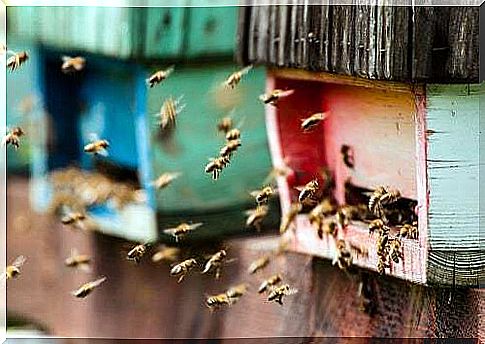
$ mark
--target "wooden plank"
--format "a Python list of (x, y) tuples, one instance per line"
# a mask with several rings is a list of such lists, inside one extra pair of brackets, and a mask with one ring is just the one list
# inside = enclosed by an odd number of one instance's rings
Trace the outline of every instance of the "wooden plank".
[(274, 39), (276, 40), (278, 49), (277, 52), (277, 66), (285, 66), (285, 59), (288, 47), (287, 41), (287, 37), (289, 33), (288, 31), (289, 25), (288, 26), (290, 15), (291, 7), (286, 5), (281, 5), (276, 7), (279, 11), (279, 20), (278, 25), (279, 31), (275, 32)]
[(248, 27), (250, 20), (251, 6), (240, 6), (238, 12), (238, 26), (236, 40), (236, 47), (235, 54), (236, 62), (241, 65), (245, 65), (249, 63), (248, 58), (248, 53), (249, 31)]
[(315, 5), (311, 5), (308, 14), (309, 27), (307, 37), (308, 50), (306, 63), (311, 70), (328, 70), (330, 41), (329, 39), (330, 17), (330, 6), (322, 5), (323, 6)]
[(354, 54), (353, 48), (354, 30), (354, 7), (349, 5), (334, 5), (332, 9), (331, 58), (330, 63), (331, 71), (337, 73), (347, 75), (352, 75)]
[(354, 47), (354, 52), (355, 50), (353, 73), (358, 76), (372, 79), (376, 77), (376, 31), (377, 27), (376, 8), (376, 1), (358, 0), (355, 3), (355, 15), (354, 30), (355, 34)]
[(280, 43), (278, 35), (279, 27), (279, 22), (280, 12), (279, 7), (271, 4), (276, 1), (270, 1), (270, 15), (268, 19), (268, 60), (269, 64), (274, 65), (277, 63), (278, 49)]
[(257, 48), (259, 31), (258, 30), (259, 14), (260, 8), (258, 5), (257, 7), (253, 6), (250, 12), (249, 28), (248, 43), (248, 58), (249, 62), (257, 61), (258, 57), (257, 52), (258, 54)]

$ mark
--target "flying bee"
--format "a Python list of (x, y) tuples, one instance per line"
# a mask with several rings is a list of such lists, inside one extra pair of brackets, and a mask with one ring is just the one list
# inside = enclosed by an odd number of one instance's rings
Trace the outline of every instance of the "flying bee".
[(405, 225), (401, 226), (399, 236), (402, 238), (406, 238), (417, 239), (419, 235), (417, 224), (417, 222), (413, 222), (413, 224), (412, 225), (408, 224), (403, 224)]
[(333, 261), (333, 265), (337, 264), (338, 266), (341, 270), (347, 270), (351, 266), (353, 261), (351, 253), (347, 248), (347, 243), (343, 240), (341, 239), (336, 242), (336, 254)]
[(28, 60), (29, 56), (27, 52), (25, 51), (18, 53), (16, 53), (12, 51), (9, 52), (14, 55), (10, 57), (7, 60), (7, 68), (9, 68), (12, 72), (19, 68), (20, 66)]
[(91, 259), (89, 255), (79, 254), (78, 254), (77, 250), (73, 249), (70, 256), (64, 260), (64, 265), (67, 267), (78, 268), (83, 271), (88, 272), (90, 272), (90, 267)]
[(263, 269), (269, 264), (270, 260), (269, 256), (264, 256), (257, 259), (251, 263), (248, 269), (248, 273), (250, 274), (254, 274), (259, 271)]
[(224, 117), (218, 122), (217, 126), (217, 130), (226, 134), (231, 130), (233, 125), (233, 121), (231, 117)]
[(107, 140), (103, 139), (98, 139), (96, 134), (91, 134), (91, 142), (85, 145), (84, 148), (84, 152), (92, 154), (97, 155), (107, 156), (108, 154), (107, 148), (109, 147), (109, 143)]
[(263, 189), (250, 192), (250, 195), (255, 198), (256, 202), (257, 202), (258, 206), (265, 204), (266, 204), (271, 196), (277, 193), (277, 190), (270, 186), (267, 186), (263, 188)]
[(176, 247), (170, 247), (164, 246), (166, 247), (162, 247), (156, 252), (152, 255), (151, 260), (155, 263), (157, 263), (165, 260), (166, 261), (175, 262), (178, 257), (180, 253), (180, 249)]
[(294, 173), (292, 169), (285, 163), (284, 163), (280, 166), (276, 166), (272, 168), (268, 175), (263, 182), (263, 184), (267, 184), (273, 181), (278, 177), (287, 177)]
[(84, 220), (86, 220), (86, 215), (82, 213), (78, 212), (67, 212), (61, 219), (62, 224), (71, 226), (78, 229), (84, 230), (87, 228), (84, 224)]
[(215, 279), (219, 279), (221, 273), (221, 269), (224, 262), (226, 260), (227, 254), (225, 250), (221, 250), (212, 255), (206, 263), (202, 272), (203, 275), (212, 271), (215, 271)]
[(202, 226), (203, 223), (197, 223), (191, 224), (185, 223), (181, 223), (177, 227), (169, 228), (162, 231), (166, 234), (167, 234), (171, 235), (175, 237), (175, 241), (177, 242), (184, 237), (189, 233), (201, 226)]
[(318, 227), (317, 232), (318, 235), (320, 239), (323, 239), (323, 235), (326, 234), (335, 237), (337, 233), (338, 228), (338, 224), (334, 221), (325, 221)]
[(185, 277), (197, 264), (196, 260), (192, 258), (183, 261), (177, 264), (172, 267), (170, 272), (171, 276), (175, 276), (175, 277), (179, 276), (178, 283), (180, 283)]
[(234, 128), (230, 130), (226, 133), (226, 139), (227, 141), (231, 141), (240, 139), (241, 135), (241, 133), (240, 129), (236, 128)]
[(20, 255), (13, 261), (11, 265), (7, 266), (4, 273), (3, 272), (2, 280), (14, 279), (15, 278), (19, 277), (20, 273), (20, 269), (24, 264), (26, 260), (26, 258), (22, 255)]
[(398, 201), (401, 196), (400, 191), (395, 189), (390, 189), (386, 187), (380, 186), (374, 190), (374, 191), (370, 196), (368, 206), (369, 210), (376, 216), (383, 219), (384, 222), (387, 222), (384, 212), (383, 207), (392, 203)]
[(225, 294), (231, 299), (235, 299), (236, 300), (243, 296), (246, 292), (248, 288), (247, 284), (243, 283), (231, 287), (227, 290)]
[(246, 225), (248, 227), (253, 226), (256, 228), (258, 232), (261, 230), (261, 226), (263, 219), (267, 216), (268, 212), (269, 209), (267, 205), (261, 205), (263, 206), (258, 206), (254, 209), (248, 210), (245, 212), (248, 217), (247, 216)]
[(258, 293), (263, 293), (275, 286), (282, 281), (282, 278), (280, 274), (274, 274), (265, 280), (261, 283), (258, 289)]
[(347, 145), (342, 145), (341, 148), (341, 152), (343, 160), (345, 165), (350, 168), (354, 168), (355, 163), (353, 151), (351, 147)]
[(378, 233), (389, 232), (390, 228), (384, 224), (384, 222), (380, 219), (377, 219), (373, 220), (368, 224), (369, 234), (373, 234), (376, 230)]
[(309, 199), (310, 199), (314, 198), (317, 193), (319, 189), (319, 183), (317, 179), (312, 180), (302, 187), (296, 187), (297, 190), (300, 191), (298, 199), (300, 203), (302, 203)]
[(313, 208), (308, 215), (309, 221), (316, 229), (320, 228), (322, 224), (323, 218), (335, 212), (336, 208), (334, 204), (327, 198), (325, 198), (325, 199)]
[(170, 66), (165, 70), (161, 70), (157, 71), (150, 76), (146, 81), (148, 86), (151, 88), (165, 80), (174, 70), (174, 66)]
[(301, 128), (304, 132), (309, 132), (311, 131), (324, 120), (328, 117), (328, 113), (316, 113), (304, 119), (302, 119)]
[(20, 137), (24, 135), (25, 135), (23, 129), (19, 127), (16, 127), (7, 132), (7, 133), (2, 140), (2, 147), (9, 144), (13, 146), (16, 151), (20, 146)]
[(215, 158), (211, 158), (209, 163), (205, 166), (205, 172), (208, 173), (212, 173), (212, 179), (216, 181), (219, 177), (220, 173), (230, 162), (230, 160), (228, 156), (222, 156)]
[(224, 86), (232, 89), (236, 87), (239, 83), (244, 75), (245, 75), (252, 69), (252, 65), (249, 65), (238, 71), (233, 73), (227, 78), (223, 84)]
[(103, 276), (103, 277), (100, 278), (94, 281), (88, 282), (84, 284), (76, 290), (71, 293), (74, 296), (78, 298), (84, 298), (90, 294), (94, 289), (104, 282), (107, 278)]
[(294, 93), (294, 90), (287, 90), (275, 89), (269, 93), (260, 95), (259, 98), (264, 104), (270, 104), (274, 106), (277, 106), (277, 104), (281, 99), (291, 95)]
[(345, 229), (349, 224), (350, 222), (349, 218), (344, 209), (340, 208), (341, 209), (338, 209), (335, 215), (335, 220), (338, 226), (338, 229), (341, 230)]
[(281, 305), (283, 305), (283, 304), (282, 300), (283, 296), (287, 296), (295, 294), (299, 291), (298, 290), (294, 288), (292, 288), (287, 284), (281, 286), (273, 288), (270, 292), (268, 296), (267, 300), (271, 302), (272, 301), (276, 302)]
[(283, 216), (280, 224), (280, 234), (284, 234), (289, 228), (296, 218), (298, 214), (302, 209), (302, 205), (299, 203), (292, 203), (290, 207), (289, 211)]
[(63, 56), (62, 58), (63, 64), (62, 62), (61, 68), (62, 72), (67, 73), (79, 72), (80, 71), (85, 68), (85, 62), (86, 62), (85, 58), (81, 57), (80, 56), (76, 57)]
[(401, 247), (402, 245), (400, 237), (396, 237), (391, 240), (389, 247), (389, 256), (395, 263), (399, 263), (399, 260), (403, 258)]
[(179, 172), (166, 172), (168, 173), (164, 173), (158, 177), (155, 181), (152, 182), (152, 185), (154, 185), (156, 189), (160, 190), (166, 187), (170, 184), (176, 179), (180, 177), (183, 174)]
[(207, 297), (206, 302), (207, 307), (208, 307), (212, 310), (223, 307), (224, 306), (229, 306), (233, 304), (234, 300), (234, 299), (230, 298), (226, 293), (222, 293), (220, 294)]
[(185, 107), (185, 104), (181, 105), (180, 106), (183, 96), (181, 96), (175, 100), (174, 98), (170, 97), (166, 99), (163, 103), (159, 112), (155, 116), (159, 118), (159, 122), (157, 123), (161, 130), (172, 129), (176, 127), (176, 117), (182, 112)]
[(221, 148), (220, 152), (220, 156), (230, 158), (234, 152), (238, 151), (237, 150), (241, 145), (241, 140), (239, 139), (235, 139), (237, 140), (231, 140), (226, 143), (226, 145)]
[(146, 253), (147, 253), (147, 249), (151, 246), (147, 243), (144, 244), (139, 244), (133, 247), (127, 254), (127, 258), (128, 260), (132, 260), (136, 263), (138, 264)]

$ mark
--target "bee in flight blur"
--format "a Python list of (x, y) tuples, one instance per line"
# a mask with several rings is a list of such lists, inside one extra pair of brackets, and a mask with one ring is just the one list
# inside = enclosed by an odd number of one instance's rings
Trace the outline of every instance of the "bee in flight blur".
[(351, 253), (347, 248), (347, 243), (343, 240), (338, 240), (336, 243), (336, 253), (332, 264), (335, 265), (336, 263), (341, 270), (346, 270), (351, 266), (353, 261)]
[(304, 132), (309, 132), (312, 130), (324, 120), (329, 116), (325, 113), (316, 113), (304, 119), (302, 119), (301, 128)]
[(284, 285), (277, 287), (273, 288), (270, 292), (267, 300), (271, 302), (272, 301), (276, 302), (281, 305), (283, 305), (283, 304), (282, 300), (284, 296), (287, 296), (295, 294), (299, 291), (295, 288), (291, 288), (288, 284), (284, 284)]
[(277, 193), (277, 190), (275, 189), (271, 186), (267, 186), (259, 190), (257, 190), (250, 192), (250, 195), (255, 198), (256, 202), (257, 202), (258, 206), (260, 206), (267, 203), (270, 197)]
[(341, 152), (343, 160), (345, 165), (350, 168), (354, 168), (355, 162), (353, 150), (350, 146), (346, 145), (342, 145), (341, 148)]
[(215, 279), (219, 279), (220, 276), (223, 263), (226, 261), (227, 253), (224, 249), (222, 249), (211, 256), (204, 266), (204, 268), (202, 272), (203, 275), (212, 271), (215, 271)]
[(191, 258), (186, 260), (185, 260), (173, 266), (170, 271), (170, 275), (175, 277), (179, 277), (178, 282), (179, 284), (191, 270), (197, 266), (197, 262), (195, 259)]
[(312, 180), (302, 187), (296, 187), (297, 190), (300, 191), (298, 199), (300, 203), (304, 203), (306, 201), (313, 199), (316, 195), (319, 189), (319, 183), (317, 179)]
[(28, 52), (24, 51), (17, 53), (13, 51), (7, 51), (13, 56), (10, 56), (7, 60), (7, 68), (11, 70), (12, 72), (19, 68), (21, 65), (27, 61), (29, 57)]
[(109, 143), (107, 140), (103, 139), (99, 139), (96, 134), (90, 134), (90, 136), (91, 142), (85, 145), (84, 148), (84, 152), (96, 155), (107, 156), (108, 156), (108, 153), (107, 148), (109, 147)]
[(177, 172), (166, 172), (168, 173), (164, 173), (161, 175), (154, 181), (152, 183), (155, 187), (155, 188), (159, 190), (164, 188), (171, 184), (175, 179), (179, 178), (182, 174), (183, 173)]
[(287, 90), (275, 89), (269, 93), (260, 95), (259, 98), (264, 104), (270, 104), (274, 106), (276, 106), (279, 101), (280, 100), (293, 94), (295, 90)]
[(252, 65), (249, 65), (238, 71), (233, 73), (225, 80), (223, 84), (225, 87), (233, 89), (234, 88), (238, 85), (244, 75), (245, 75), (252, 69)]
[(233, 121), (231, 117), (224, 117), (218, 122), (217, 126), (217, 130), (226, 134), (231, 130), (233, 125)]
[(219, 177), (222, 170), (229, 165), (230, 161), (229, 157), (227, 156), (220, 156), (218, 157), (209, 159), (209, 163), (205, 166), (205, 172), (207, 173), (211, 173), (212, 175), (212, 179), (217, 181)]
[(156, 252), (152, 255), (151, 260), (155, 263), (157, 263), (163, 261), (167, 261), (172, 262), (176, 261), (178, 257), (180, 254), (180, 248), (176, 247), (173, 247), (163, 246), (159, 248), (157, 252)]
[(84, 284), (76, 290), (71, 293), (74, 296), (78, 298), (84, 298), (90, 294), (97, 287), (101, 284), (106, 281), (107, 278), (103, 276), (103, 277), (100, 278), (94, 281), (88, 282)]
[(280, 274), (274, 274), (265, 280), (261, 283), (258, 289), (258, 293), (263, 293), (272, 288), (278, 284), (282, 281), (282, 278)]
[(83, 213), (77, 212), (73, 212), (69, 211), (63, 216), (61, 220), (62, 224), (70, 226), (77, 229), (85, 230), (86, 228), (84, 221), (86, 217)]
[(206, 300), (206, 305), (212, 310), (218, 309), (224, 306), (230, 306), (234, 303), (234, 299), (230, 298), (226, 293), (222, 293), (217, 295), (208, 296)]
[(231, 158), (232, 154), (237, 151), (237, 150), (241, 145), (241, 141), (240, 139), (236, 139), (234, 140), (229, 140), (226, 144), (226, 145), (221, 148), (220, 152), (220, 156), (223, 157)]
[(19, 127), (15, 127), (7, 132), (7, 133), (2, 140), (2, 147), (6, 145), (12, 145), (15, 149), (16, 151), (20, 146), (20, 137), (24, 135), (25, 135), (23, 129)]
[(77, 57), (63, 56), (62, 58), (63, 64), (62, 62), (61, 68), (62, 72), (67, 73), (79, 72), (80, 71), (85, 68), (85, 62), (86, 62), (85, 58), (79, 56)]
[(20, 269), (24, 264), (26, 260), (26, 259), (23, 255), (19, 255), (12, 263), (12, 264), (7, 266), (3, 274), (2, 279), (3, 280), (7, 280), (16, 278), (21, 274)]
[(64, 260), (64, 265), (68, 267), (77, 268), (78, 268), (83, 271), (87, 272), (91, 272), (90, 266), (91, 260), (90, 256), (84, 254), (80, 254), (76, 251), (78, 250), (73, 249), (70, 256)]
[(302, 205), (299, 203), (292, 203), (290, 207), (289, 211), (283, 216), (280, 224), (280, 234), (284, 234), (289, 228), (290, 226), (294, 221), (299, 212), (302, 210)]
[(161, 130), (171, 129), (175, 128), (176, 124), (176, 116), (180, 114), (185, 107), (185, 103), (181, 105), (181, 103), (183, 96), (178, 97), (180, 98), (175, 99), (171, 97), (165, 100), (159, 112), (155, 115), (159, 120), (157, 124)]
[(248, 273), (250, 274), (254, 274), (259, 271), (263, 269), (269, 264), (270, 260), (269, 256), (264, 256), (257, 259), (251, 263), (248, 269)]
[(248, 227), (253, 226), (257, 229), (258, 233), (261, 229), (261, 225), (263, 220), (267, 215), (269, 209), (267, 205), (260, 205), (262, 206), (258, 206), (254, 209), (250, 209), (245, 212), (248, 217), (247, 216), (246, 225)]
[(182, 223), (177, 226), (178, 227), (168, 228), (162, 231), (165, 233), (175, 237), (175, 241), (177, 242), (189, 233), (201, 226), (202, 226), (203, 223), (188, 224), (189, 223)]
[(133, 247), (127, 254), (127, 259), (133, 261), (138, 264), (146, 253), (147, 253), (147, 250), (150, 245), (147, 243), (143, 244), (139, 244)]
[(174, 66), (171, 66), (166, 69), (157, 71), (150, 76), (146, 81), (148, 86), (151, 88), (165, 80), (169, 75), (173, 73), (174, 69)]

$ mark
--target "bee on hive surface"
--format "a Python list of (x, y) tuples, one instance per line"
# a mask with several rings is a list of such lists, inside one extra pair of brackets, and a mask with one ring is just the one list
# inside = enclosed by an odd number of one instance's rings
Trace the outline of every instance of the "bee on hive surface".
[(180, 96), (176, 101), (174, 98), (170, 97), (166, 99), (163, 103), (159, 112), (155, 115), (159, 120), (157, 124), (163, 132), (165, 130), (174, 129), (176, 126), (176, 117), (182, 112), (185, 107), (185, 103), (181, 105), (181, 101), (184, 96)]
[(393, 203), (397, 202), (401, 196), (400, 192), (399, 190), (387, 188), (388, 187), (379, 186), (370, 196), (368, 206), (369, 210), (376, 216), (383, 219), (384, 222), (387, 222), (384, 212), (383, 207)]
[(287, 90), (275, 89), (269, 93), (260, 95), (259, 98), (264, 104), (269, 104), (275, 106), (277, 106), (277, 104), (281, 99), (289, 96), (293, 94), (295, 90)]
[(344, 210), (345, 209), (339, 208), (341, 209), (338, 209), (335, 215), (335, 222), (337, 223), (339, 231), (344, 229), (349, 225), (350, 221), (350, 220), (347, 214)]
[(280, 225), (280, 234), (284, 234), (289, 228), (296, 218), (298, 214), (302, 209), (302, 205), (299, 203), (292, 203), (290, 207), (289, 211), (282, 217)]
[(248, 217), (247, 216), (246, 225), (248, 227), (253, 226), (257, 229), (258, 233), (261, 229), (261, 226), (263, 219), (267, 216), (269, 209), (267, 205), (261, 205), (263, 206), (258, 206), (254, 209), (248, 210), (245, 212)]
[(97, 280), (86, 283), (71, 293), (74, 296), (78, 298), (84, 298), (90, 294), (97, 287), (104, 282), (108, 278), (104, 277), (102, 277), (98, 279)]
[(386, 260), (386, 258), (381, 255), (378, 256), (377, 267), (377, 272), (381, 275), (385, 274), (385, 270), (390, 267), (389, 266)]
[(25, 133), (22, 128), (18, 127), (16, 127), (10, 130), (7, 130), (7, 133), (2, 140), (2, 147), (8, 145), (12, 145), (15, 149), (16, 151), (20, 146), (20, 137), (21, 137), (26, 134)]
[(296, 187), (297, 190), (300, 191), (298, 199), (300, 203), (304, 203), (306, 200), (313, 199), (316, 195), (319, 189), (319, 183), (317, 179), (313, 179), (305, 185), (301, 187)]
[(354, 168), (355, 164), (353, 151), (351, 147), (347, 145), (342, 145), (341, 148), (341, 152), (343, 160), (345, 165), (350, 168)]
[(400, 227), (399, 237), (403, 238), (418, 239), (419, 235), (418, 227), (417, 226), (417, 222), (413, 222), (413, 224), (405, 224)]
[(86, 272), (90, 272), (91, 270), (90, 268), (91, 258), (89, 255), (81, 254), (78, 253), (76, 249), (73, 249), (70, 256), (64, 260), (64, 265), (67, 267), (78, 268), (83, 271)]
[(331, 199), (326, 198), (325, 199), (313, 208), (308, 215), (310, 223), (316, 227), (317, 229), (320, 227), (323, 218), (330, 215), (336, 211), (336, 205), (332, 203)]
[(265, 280), (261, 283), (258, 289), (258, 293), (263, 293), (275, 286), (282, 281), (282, 278), (280, 274), (274, 274)]
[(322, 239), (324, 234), (334, 237), (336, 236), (338, 228), (338, 224), (334, 221), (324, 221), (317, 229), (317, 233), (319, 238)]
[(378, 234), (383, 233), (389, 232), (390, 230), (390, 228), (384, 224), (384, 222), (380, 219), (377, 219), (373, 220), (368, 224), (369, 234), (372, 234), (377, 231)]
[(329, 116), (328, 115), (327, 113), (316, 113), (304, 119), (302, 119), (301, 128), (304, 132), (309, 132), (316, 128), (317, 124), (318, 125)]
[(248, 273), (250, 274), (254, 274), (259, 271), (263, 269), (269, 264), (270, 260), (269, 256), (266, 255), (257, 259), (251, 263), (248, 269)]
[(205, 274), (210, 272), (215, 271), (215, 279), (219, 279), (221, 272), (222, 266), (226, 260), (227, 254), (228, 253), (224, 250), (220, 250), (211, 256), (207, 262), (205, 263), (204, 268), (201, 274)]
[(345, 241), (340, 239), (336, 243), (336, 253), (332, 264), (334, 265), (337, 264), (340, 269), (343, 270), (348, 270), (352, 264), (353, 260), (351, 253), (347, 247), (347, 245)]
[(62, 72), (67, 73), (79, 72), (80, 71), (85, 68), (85, 62), (86, 62), (85, 58), (81, 57), (80, 56), (76, 57), (63, 56), (62, 58), (63, 64), (62, 62), (61, 68)]
[(230, 140), (221, 148), (220, 152), (220, 156), (223, 157), (231, 158), (232, 154), (237, 151), (237, 150), (241, 145), (241, 141), (240, 139), (236, 139), (234, 140)]
[(189, 233), (203, 225), (203, 223), (198, 223), (190, 224), (186, 223), (182, 223), (177, 226), (178, 227), (168, 228), (163, 230), (164, 233), (167, 234), (171, 235), (175, 237), (175, 241), (177, 242), (184, 237)]
[(90, 134), (91, 140), (91, 142), (85, 145), (84, 148), (84, 152), (96, 155), (107, 156), (108, 156), (108, 153), (107, 148), (110, 146), (108, 141), (104, 139), (99, 139), (96, 134)]
[(207, 173), (211, 173), (212, 175), (212, 179), (216, 181), (219, 177), (222, 170), (229, 165), (230, 161), (229, 157), (227, 156), (219, 156), (221, 157), (213, 158), (209, 159), (209, 163), (205, 166), (205, 172)]
[(246, 283), (242, 283), (234, 286), (232, 286), (227, 290), (225, 294), (231, 299), (237, 300), (241, 297), (247, 292), (248, 286)]
[(173, 73), (174, 69), (174, 66), (171, 66), (166, 69), (157, 71), (150, 76), (146, 81), (148, 86), (151, 88), (165, 80), (169, 75)]
[(7, 63), (6, 64), (7, 68), (11, 70), (12, 72), (16, 70), (17, 69), (28, 60), (29, 56), (27, 52), (23, 51), (18, 53), (11, 51), (8, 52), (13, 55), (7, 59)]
[(159, 190), (164, 188), (171, 184), (175, 179), (179, 178), (182, 174), (181, 172), (167, 172), (162, 174), (154, 181), (152, 183), (155, 187), (155, 188)]
[(281, 305), (283, 305), (283, 304), (282, 300), (284, 296), (287, 296), (295, 294), (299, 291), (298, 290), (294, 288), (292, 288), (287, 284), (281, 286), (273, 288), (270, 292), (267, 300), (271, 302), (272, 301), (276, 302)]
[(260, 206), (267, 203), (270, 197), (277, 193), (277, 190), (275, 189), (271, 186), (267, 186), (259, 190), (257, 190), (250, 192), (250, 195), (255, 198), (256, 202), (257, 202), (258, 206)]
[(127, 259), (133, 261), (138, 264), (147, 252), (147, 251), (150, 246), (150, 244), (146, 243), (144, 244), (139, 244), (133, 247), (127, 254)]
[(252, 69), (252, 65), (249, 65), (238, 71), (233, 73), (225, 80), (223, 84), (224, 86), (232, 89), (236, 87), (239, 83), (244, 75), (245, 75)]
[(20, 273), (20, 269), (24, 264), (26, 260), (25, 256), (21, 255), (20, 254), (12, 263), (12, 264), (7, 266), (3, 274), (2, 279), (2, 280), (6, 280), (13, 279), (19, 277)]
[(173, 266), (170, 271), (170, 275), (175, 277), (179, 276), (178, 283), (180, 283), (192, 269), (196, 267), (197, 263), (196, 259), (191, 258), (183, 261)]
[(212, 310), (218, 309), (224, 306), (231, 306), (235, 301), (235, 299), (231, 298), (225, 293), (221, 293), (221, 294), (209, 296), (206, 300), (206, 305)]
[(163, 261), (167, 261), (172, 262), (176, 261), (180, 253), (180, 249), (176, 247), (172, 247), (165, 246), (158, 248), (158, 251), (153, 254), (151, 258), (154, 263), (157, 263)]
[(226, 134), (231, 130), (233, 125), (233, 121), (231, 117), (224, 117), (218, 122), (217, 126), (217, 130)]
[(399, 237), (395, 237), (390, 241), (389, 248), (389, 256), (395, 263), (399, 263), (400, 259), (404, 258), (403, 257), (401, 249), (402, 243), (401, 244), (401, 239)]

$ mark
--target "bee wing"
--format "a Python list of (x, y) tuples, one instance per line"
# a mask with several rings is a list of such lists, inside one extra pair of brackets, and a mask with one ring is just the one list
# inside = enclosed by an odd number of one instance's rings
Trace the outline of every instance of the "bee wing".
[(292, 95), (295, 91), (292, 89), (290, 90), (285, 90), (281, 92), (280, 91), (279, 97), (282, 98)]
[(7, 146), (6, 145), (9, 138), (9, 135), (8, 134), (6, 135), (2, 138), (1, 145), (1, 147)]
[(174, 72), (175, 68), (175, 65), (172, 65), (168, 67), (165, 71), (167, 77)]
[(62, 56), (61, 57), (62, 61), (64, 62), (68, 61), (72, 59), (70, 56), (64, 55)]
[(249, 65), (240, 70), (240, 73), (243, 75), (247, 74), (253, 67), (253, 65)]
[(297, 186), (293, 188), (300, 192), (303, 191), (305, 187), (303, 186)]
[(95, 153), (104, 157), (108, 157), (109, 155), (108, 151), (104, 148), (101, 148), (100, 150)]
[(238, 123), (235, 128), (237, 128), (241, 129), (244, 125), (246, 119), (245, 115)]
[(21, 255), (17, 257), (12, 264), (12, 266), (14, 266), (18, 268), (22, 266), (25, 262), (26, 261), (26, 257), (22, 255)]
[(204, 223), (200, 222), (198, 223), (197, 223), (189, 225), (190, 230), (194, 230), (199, 227), (203, 225), (203, 224)]
[(292, 288), (288, 289), (286, 292), (285, 290), (285, 295), (292, 295), (298, 293), (298, 289), (294, 288)]
[(255, 190), (248, 193), (253, 197), (256, 197), (260, 192), (260, 190)]
[(173, 228), (168, 228), (163, 230), (163, 231), (165, 234), (174, 235), (175, 232), (177, 228), (175, 227), (171, 227)]
[(80, 270), (86, 273), (91, 273), (92, 271), (91, 266), (90, 268), (89, 264), (83, 263), (84, 264), (80, 264), (79, 267)]
[(255, 211), (255, 209), (250, 209), (243, 212), (248, 216), (253, 215)]
[(91, 283), (91, 284), (93, 288), (98, 286), (107, 280), (107, 277), (103, 276), (92, 282)]
[(87, 136), (90, 142), (94, 142), (99, 140), (99, 135), (96, 133), (92, 132), (87, 135)]

